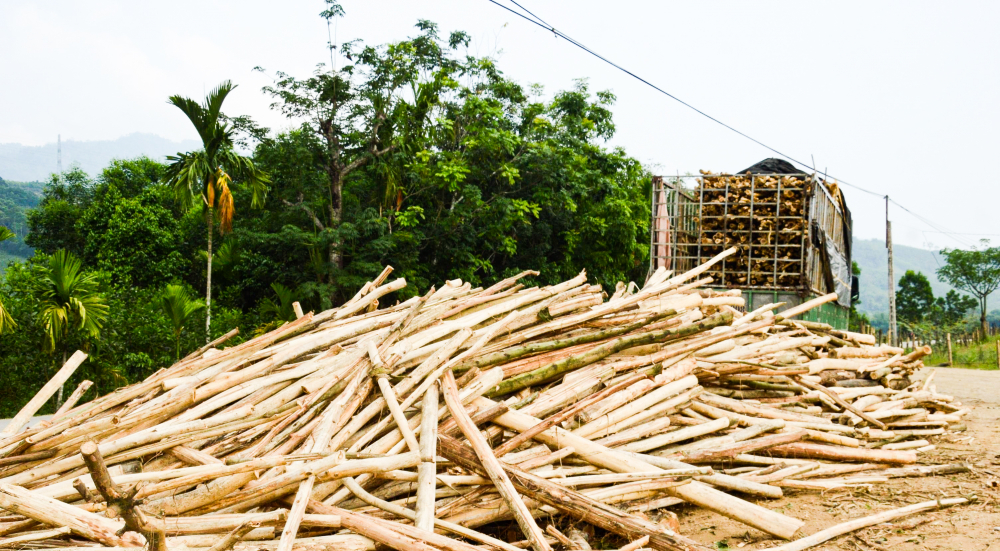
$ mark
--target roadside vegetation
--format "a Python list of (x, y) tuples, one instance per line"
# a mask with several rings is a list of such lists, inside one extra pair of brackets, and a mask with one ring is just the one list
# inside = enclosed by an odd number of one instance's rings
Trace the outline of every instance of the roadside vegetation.
[[(0, 348), (0, 417), (8, 416), (55, 372), (65, 351), (85, 350), (91, 357), (65, 386), (90, 378), (98, 394), (143, 378), (236, 326), (243, 340), (289, 319), (292, 301), (299, 301), (305, 311), (322, 311), (349, 298), (357, 288), (390, 264), (409, 286), (384, 300), (403, 300), (447, 279), (461, 278), (478, 286), (531, 268), (542, 272), (527, 285), (566, 280), (586, 269), (590, 280), (611, 289), (617, 281), (642, 280), (648, 263), (648, 173), (634, 157), (605, 143), (615, 134), (611, 92), (594, 92), (581, 80), (572, 89), (550, 94), (507, 78), (493, 60), (469, 55), (465, 32), (443, 33), (434, 23), (419, 21), (413, 37), (386, 45), (345, 44), (342, 51), (353, 63), (333, 70), (323, 64), (306, 76), (273, 71), (274, 83), (263, 91), (297, 127), (277, 132), (224, 109), (226, 95), (259, 93), (224, 83), (204, 100), (170, 98), (201, 134), (205, 148), (179, 153), (165, 165), (146, 158), (116, 160), (97, 175), (72, 168), (46, 181), (36, 208), (22, 208), (24, 230), (8, 241), (33, 251), (28, 259), (9, 263), (0, 282), (0, 300), (5, 312)], [(332, 4), (323, 17), (340, 16), (339, 6)], [(76, 280), (58, 280), (72, 270)]]

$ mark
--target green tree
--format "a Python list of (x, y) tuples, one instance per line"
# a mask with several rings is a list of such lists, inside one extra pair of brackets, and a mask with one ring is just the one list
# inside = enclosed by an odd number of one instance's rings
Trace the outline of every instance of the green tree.
[(916, 324), (921, 322), (932, 313), (935, 301), (929, 281), (922, 273), (908, 269), (899, 281), (896, 297), (896, 312), (900, 320), (909, 324)]
[[(40, 264), (35, 266), (34, 278), (35, 282), (34, 294), (39, 303), (38, 320), (44, 331), (43, 349), (52, 353), (61, 348), (63, 364), (66, 360), (67, 352), (64, 342), (72, 327), (91, 338), (97, 338), (103, 323), (108, 315), (108, 308), (102, 295), (99, 291), (96, 275), (83, 272), (80, 260), (68, 251), (58, 250), (51, 256), (47, 265)], [(62, 403), (62, 387), (60, 387), (57, 404)]]
[[(0, 300), (0, 334), (10, 330), (16, 327), (16, 324), (5, 308), (3, 302)], [(15, 237), (14, 233), (4, 226), (0, 226), (0, 242), (5, 241), (14, 237)]]
[(191, 316), (196, 312), (205, 308), (204, 302), (200, 300), (191, 298), (186, 287), (182, 285), (174, 284), (166, 286), (160, 298), (161, 308), (171, 322), (175, 339), (176, 360), (180, 360), (180, 337)]
[(943, 297), (938, 297), (935, 302), (935, 323), (940, 326), (950, 326), (961, 322), (969, 311), (974, 309), (978, 306), (978, 302), (974, 298), (960, 294), (953, 290), (949, 290), (947, 294)]
[(201, 150), (169, 156), (168, 179), (175, 192), (178, 202), (185, 208), (193, 207), (195, 197), (200, 198), (205, 210), (205, 219), (207, 238), (206, 296), (206, 343), (211, 339), (212, 257), (212, 243), (215, 212), (218, 208), (220, 233), (231, 231), (235, 211), (233, 196), (229, 185), (235, 180), (247, 185), (251, 191), (252, 207), (261, 206), (267, 193), (268, 176), (256, 167), (251, 159), (240, 155), (233, 148), (233, 128), (227, 123), (221, 110), (223, 102), (234, 87), (229, 81), (225, 81), (208, 95), (202, 104), (181, 96), (170, 96), (169, 102), (180, 109), (189, 119), (199, 134), (203, 145)]
[(945, 249), (940, 252), (945, 258), (946, 264), (937, 270), (938, 275), (955, 288), (965, 291), (971, 295), (978, 301), (980, 312), (980, 326), (982, 335), (986, 335), (988, 331), (987, 316), (987, 297), (1000, 286), (1000, 247), (989, 247), (989, 240), (981, 240), (980, 247), (969, 250), (953, 249)]
[(56, 250), (64, 249), (79, 257), (83, 257), (86, 244), (86, 235), (78, 222), (88, 206), (92, 201), (95, 184), (86, 173), (76, 166), (61, 174), (53, 174), (50, 181), (46, 186), (38, 208), (28, 211), (27, 216), (29, 232), (25, 239), (26, 244), (47, 254), (53, 254)]

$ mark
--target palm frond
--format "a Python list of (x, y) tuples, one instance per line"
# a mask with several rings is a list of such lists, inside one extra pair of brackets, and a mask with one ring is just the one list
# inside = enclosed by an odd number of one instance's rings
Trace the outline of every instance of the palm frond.
[(175, 195), (175, 199), (184, 210), (192, 208), (194, 204), (193, 198), (205, 194), (205, 176), (210, 173), (208, 158), (204, 149), (192, 152), (179, 153), (175, 156), (166, 156), (169, 163), (166, 173), (167, 182), (171, 187)]
[(16, 235), (10, 230), (4, 226), (0, 226), (0, 242), (16, 237)]
[(268, 174), (258, 168), (250, 158), (239, 155), (230, 148), (219, 153), (220, 164), (226, 168), (228, 174), (231, 174), (232, 178), (248, 185), (251, 191), (251, 207), (256, 208), (262, 207), (268, 192), (268, 186), (271, 182)]
[(82, 264), (77, 257), (65, 250), (59, 250), (50, 257), (48, 264), (35, 266), (34, 293), (40, 304), (38, 319), (45, 332), (46, 340), (43, 348), (49, 351), (54, 350), (58, 341), (62, 339), (73, 325), (91, 337), (96, 337), (108, 315), (109, 309), (99, 291), (99, 285), (95, 274), (81, 273)]
[(199, 310), (205, 308), (205, 303), (199, 299), (192, 299), (189, 294), (187, 288), (182, 285), (167, 285), (160, 297), (160, 304), (162, 309), (170, 320), (176, 336), (180, 334), (187, 322), (188, 318)]
[(189, 98), (177, 95), (173, 95), (168, 98), (168, 102), (181, 110), (187, 116), (198, 132), (203, 142), (211, 138), (211, 130), (206, 123), (206, 113), (204, 108), (195, 101)]
[(214, 126), (217, 124), (221, 113), (221, 107), (226, 97), (236, 86), (231, 81), (227, 80), (221, 83), (206, 96), (205, 102), (202, 108), (208, 117), (207, 121)]
[(2, 301), (0, 301), (0, 334), (7, 332), (17, 327), (17, 325), (5, 307)]
[(294, 309), (292, 305), (293, 301), (293, 291), (279, 283), (275, 282), (270, 285), (279, 299), (277, 305), (271, 299), (265, 299), (263, 303), (262, 312), (275, 315), (279, 320), (286, 321), (293, 321), (295, 317)]

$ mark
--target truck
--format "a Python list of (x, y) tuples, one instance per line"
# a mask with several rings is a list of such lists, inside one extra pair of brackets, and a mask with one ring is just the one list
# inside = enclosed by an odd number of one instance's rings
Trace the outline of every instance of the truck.
[(739, 289), (745, 301), (744, 311), (751, 311), (768, 304), (784, 302), (786, 308), (835, 291), (838, 298), (802, 315), (803, 320), (826, 323), (837, 329), (848, 330), (852, 300), (858, 297), (858, 281), (852, 270), (851, 254), (852, 234), (851, 215), (839, 186), (834, 182), (798, 170), (788, 162), (778, 159), (767, 159), (734, 174), (705, 172), (696, 175), (652, 177), (649, 274), (660, 267), (680, 273), (698, 266), (730, 247), (737, 247), (737, 252), (716, 265), (704, 275), (713, 278), (707, 287), (719, 289)]

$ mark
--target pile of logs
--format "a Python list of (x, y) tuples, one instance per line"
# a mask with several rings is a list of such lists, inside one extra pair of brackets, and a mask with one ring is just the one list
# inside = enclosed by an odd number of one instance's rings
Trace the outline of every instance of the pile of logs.
[[(386, 283), (390, 268), (338, 308), (300, 318), (236, 346), (219, 348), (235, 331), (143, 381), (77, 406), (81, 392), (74, 393), (51, 419), (27, 428), (29, 420), (86, 357), (79, 352), (0, 434), (0, 547), (91, 548), (96, 546), (165, 549), (366, 550), (379, 546), (408, 551), (441, 551), (582, 549), (589, 545), (565, 524), (588, 524), (630, 549), (707, 550), (680, 533), (672, 507), (684, 503), (708, 509), (781, 539), (795, 539), (803, 521), (756, 503), (792, 492), (825, 491), (963, 470), (961, 466), (914, 466), (919, 454), (933, 448), (928, 439), (947, 430), (968, 410), (911, 375), (929, 349), (912, 352), (874, 345), (870, 337), (794, 320), (799, 314), (836, 297), (832, 294), (786, 310), (774, 303), (742, 315), (740, 293), (707, 291), (705, 274), (735, 250), (730, 248), (697, 269), (679, 275), (657, 270), (643, 287), (621, 285), (608, 297), (583, 274), (560, 284), (538, 288), (518, 282), (537, 273), (526, 272), (483, 289), (456, 280), (406, 301), (379, 309), (379, 302), (406, 285), (402, 279)], [(800, 550), (838, 535), (828, 530), (787, 544)], [(899, 511), (900, 515), (953, 503), (945, 501)]]
[(739, 248), (739, 253), (709, 274), (726, 286), (796, 287), (802, 284), (804, 269), (804, 240), (806, 232), (809, 183), (806, 176), (770, 175), (757, 174), (717, 175), (702, 171), (701, 185), (698, 191), (701, 207), (699, 244), (702, 258), (708, 258), (732, 246)]

